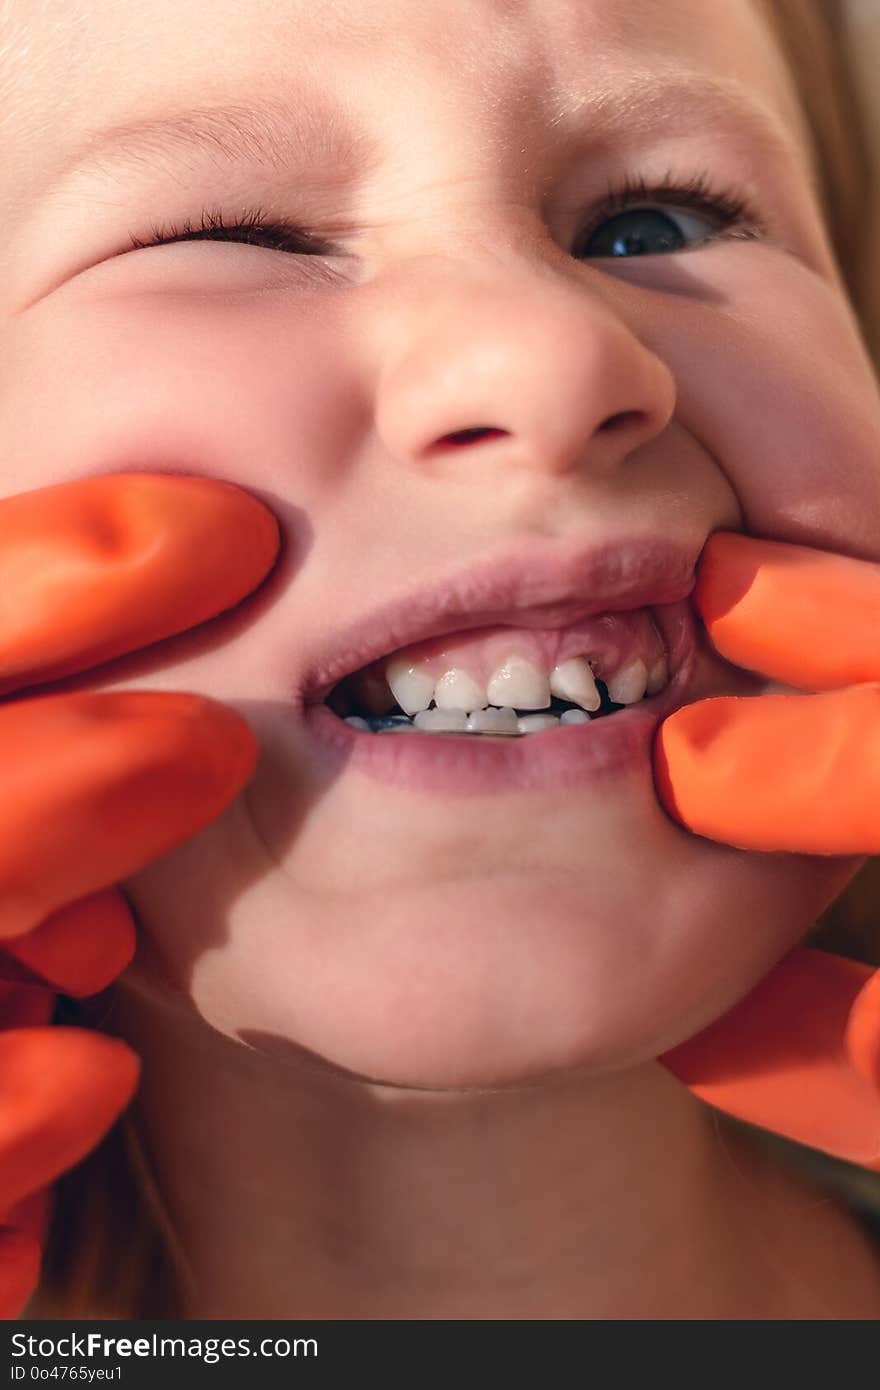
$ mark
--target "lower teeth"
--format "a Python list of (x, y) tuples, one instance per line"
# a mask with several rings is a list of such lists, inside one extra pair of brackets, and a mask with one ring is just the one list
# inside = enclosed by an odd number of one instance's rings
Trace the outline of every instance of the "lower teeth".
[[(521, 711), (491, 707), (481, 712), (483, 718), (468, 713), (466, 723), (461, 724), (461, 715), (468, 712), (436, 710), (432, 702), (430, 709), (421, 713), (436, 716), (436, 722), (443, 724), (443, 716), (450, 715), (449, 723), (462, 727), (433, 728), (424, 726), (435, 723), (435, 719), (423, 720), (422, 725), (415, 724), (416, 715), (412, 717), (400, 712), (377, 716), (348, 715), (343, 721), (354, 728), (375, 733), (452, 733), (478, 737), (506, 738), (527, 736), (561, 725), (581, 724), (591, 722), (591, 716), (579, 707), (554, 698), (549, 709), (540, 711)], [(596, 681), (602, 700), (602, 705), (592, 718), (600, 717), (626, 707), (610, 701), (605, 683)], [(482, 728), (473, 726), (482, 723)], [(493, 723), (495, 727), (484, 727)], [(498, 714), (497, 720), (491, 717)]]

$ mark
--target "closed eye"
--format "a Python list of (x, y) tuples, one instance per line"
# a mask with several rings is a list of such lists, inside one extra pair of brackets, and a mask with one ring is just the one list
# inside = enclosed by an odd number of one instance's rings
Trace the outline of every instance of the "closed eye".
[(257, 245), (301, 255), (327, 255), (333, 253), (333, 248), (327, 243), (285, 217), (269, 217), (259, 208), (246, 210), (232, 222), (227, 222), (223, 211), (203, 211), (199, 227), (194, 227), (188, 219), (181, 224), (167, 224), (161, 228), (153, 228), (150, 237), (145, 240), (133, 235), (130, 240), (132, 250), (176, 242), (198, 240), (218, 240)]

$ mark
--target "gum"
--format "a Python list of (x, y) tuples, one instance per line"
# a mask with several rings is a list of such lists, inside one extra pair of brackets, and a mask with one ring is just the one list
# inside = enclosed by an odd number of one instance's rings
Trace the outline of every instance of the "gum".
[(351, 680), (384, 680), (385, 669), (391, 657), (422, 669), (436, 680), (453, 667), (465, 670), (478, 681), (487, 682), (493, 673), (512, 656), (526, 657), (547, 674), (557, 665), (576, 656), (586, 656), (597, 678), (606, 680), (622, 667), (637, 658), (643, 659), (648, 669), (665, 651), (663, 641), (646, 608), (631, 611), (599, 614), (565, 628), (538, 629), (497, 626), (437, 637), (403, 648), (363, 668)]

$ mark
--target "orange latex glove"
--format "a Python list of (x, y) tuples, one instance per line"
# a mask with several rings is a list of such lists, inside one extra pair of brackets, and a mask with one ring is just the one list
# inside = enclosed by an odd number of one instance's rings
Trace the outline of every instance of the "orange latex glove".
[[(695, 833), (745, 849), (820, 854), (880, 853), (880, 566), (798, 546), (718, 532), (709, 539), (699, 565), (695, 601), (714, 646), (729, 661), (813, 694), (710, 698), (680, 709), (662, 723), (654, 745), (654, 770), (658, 793), (669, 814)], [(880, 1169), (880, 971), (821, 951), (798, 947), (742, 1001), (708, 1029), (660, 1058), (695, 1094), (736, 1117), (869, 1168)]]
[[(50, 1205), (48, 1184), (96, 1145), (129, 1102), (140, 1070), (134, 1051), (118, 1040), (79, 1028), (50, 1026), (56, 989), (81, 997), (103, 988), (126, 966), (134, 951), (134, 925), (125, 898), (113, 885), (205, 827), (231, 803), (251, 777), (258, 753), (255, 736), (235, 711), (199, 695), (166, 692), (30, 693), (23, 700), (0, 699), (0, 1113), (0, 1317), (16, 1317), (34, 1289)], [(239, 488), (218, 480), (155, 474), (118, 474), (76, 481), (0, 500), (0, 695), (70, 675), (196, 626), (234, 606), (261, 583), (275, 562), (279, 543), (278, 522), (264, 506)]]

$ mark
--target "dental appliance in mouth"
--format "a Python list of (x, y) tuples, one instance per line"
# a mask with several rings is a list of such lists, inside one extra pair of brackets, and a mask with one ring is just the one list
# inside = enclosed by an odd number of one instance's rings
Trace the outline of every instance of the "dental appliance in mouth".
[(660, 692), (669, 681), (668, 660), (660, 635), (645, 609), (599, 615), (569, 628), (541, 631), (497, 628), (426, 641), (377, 661), (340, 681), (324, 702), (353, 729), (379, 734), (396, 733), (464, 734), (495, 738), (531, 736), (555, 728), (600, 719)]

